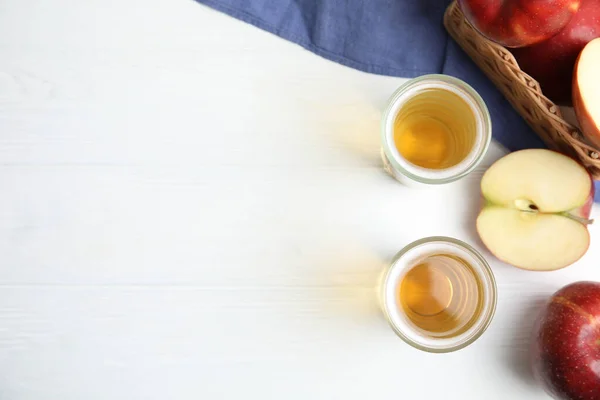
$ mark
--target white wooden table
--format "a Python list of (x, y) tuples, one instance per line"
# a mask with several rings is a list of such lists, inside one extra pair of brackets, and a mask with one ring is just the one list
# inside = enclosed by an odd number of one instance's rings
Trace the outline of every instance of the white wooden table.
[[(322, 59), (280, 39), (187, 0), (3, 0), (0, 9), (0, 400), (179, 399), (546, 399), (542, 391), (532, 383), (527, 363), (530, 327), (542, 300), (564, 284), (581, 279), (600, 280), (598, 227), (592, 228), (593, 244), (587, 256), (573, 267), (553, 273), (528, 273), (500, 263), (482, 248), (473, 227), (479, 204), (478, 183), (484, 168), (503, 153), (494, 145), (484, 166), (466, 180), (433, 190), (410, 190), (385, 176), (379, 162), (379, 115), (388, 97), (404, 80), (361, 73)], [(428, 235), (448, 235), (462, 239), (482, 250), (493, 266), (499, 286), (499, 302), (494, 322), (480, 341), (456, 353), (438, 356), (414, 350), (395, 336), (378, 310), (374, 289), (383, 266), (403, 245)], [(442, 211), (441, 204), (454, 210), (451, 216)]]

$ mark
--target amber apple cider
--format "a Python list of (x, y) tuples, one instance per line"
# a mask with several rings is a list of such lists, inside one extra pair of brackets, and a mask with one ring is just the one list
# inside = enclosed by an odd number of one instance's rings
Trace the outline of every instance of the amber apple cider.
[(420, 92), (406, 102), (399, 111), (395, 118), (393, 135), (395, 146), (399, 154), (409, 162), (416, 166), (428, 169), (439, 170), (453, 167), (466, 158), (473, 148), (476, 138), (476, 120), (473, 110), (459, 95), (440, 87), (433, 87)]
[(445, 338), (459, 335), (469, 329), (479, 317), (483, 306), (482, 283), (473, 269), (466, 261), (456, 255), (448, 254), (434, 254), (425, 258), (408, 270), (400, 282), (398, 289), (398, 296), (397, 300), (404, 313), (417, 330), (430, 337)]
[(382, 279), (378, 289), (383, 313), (397, 335), (410, 345), (421, 350), (438, 353), (456, 351), (474, 342), (489, 326), (495, 311), (497, 295), (495, 280), (490, 266), (476, 250), (466, 243), (451, 237), (436, 236), (419, 239), (409, 244), (397, 253), (382, 275)]

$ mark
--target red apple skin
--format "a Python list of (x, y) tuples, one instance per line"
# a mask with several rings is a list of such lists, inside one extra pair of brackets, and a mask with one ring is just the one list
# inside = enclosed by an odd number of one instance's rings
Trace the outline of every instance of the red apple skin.
[(581, 0), (458, 0), (459, 5), (469, 23), (484, 36), (493, 41), (507, 47), (521, 47), (531, 45), (548, 39), (556, 34), (567, 25), (579, 8)]
[[(574, 74), (572, 84), (572, 96), (575, 112), (582, 131), (587, 139), (597, 147), (600, 147), (600, 126), (598, 126), (588, 111), (582, 99), (579, 87), (578, 66), (581, 56), (581, 52), (576, 61), (574, 69)], [(600, 72), (600, 64), (598, 68)]]
[(580, 217), (584, 219), (590, 219), (593, 203), (594, 205), (595, 185), (592, 175), (588, 172), (591, 182), (591, 187), (589, 195), (585, 203), (581, 206), (574, 210), (570, 211), (570, 214)]
[(564, 105), (571, 105), (573, 73), (578, 56), (588, 42), (600, 36), (600, 0), (582, 0), (579, 10), (565, 27), (555, 36), (550, 39), (529, 47), (515, 49), (511, 49), (521, 69), (532, 77), (540, 84), (542, 91), (548, 98), (557, 104)]
[(572, 214), (583, 218), (588, 219), (590, 218), (594, 197), (594, 189), (592, 185), (592, 192), (586, 203), (574, 212), (572, 212)]
[(577, 282), (562, 288), (552, 296), (539, 316), (534, 328), (532, 346), (532, 361), (534, 374), (549, 394), (559, 400), (600, 400), (600, 282)]

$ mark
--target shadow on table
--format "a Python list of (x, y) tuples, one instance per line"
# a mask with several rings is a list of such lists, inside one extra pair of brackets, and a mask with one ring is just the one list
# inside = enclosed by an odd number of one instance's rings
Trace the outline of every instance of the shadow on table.
[(351, 259), (342, 259), (329, 262), (330, 267), (327, 273), (323, 278), (327, 283), (329, 294), (333, 301), (323, 304), (324, 310), (327, 314), (350, 321), (368, 324), (381, 324), (384, 320), (379, 303), (378, 292), (381, 277), (388, 264), (384, 257), (379, 257), (373, 254), (350, 252), (345, 248), (346, 256), (351, 255)]
[(531, 365), (531, 359), (532, 331), (538, 315), (548, 299), (548, 295), (539, 293), (533, 296), (521, 312), (515, 316), (513, 323), (509, 325), (513, 334), (509, 341), (503, 361), (507, 368), (514, 374), (516, 378), (531, 386), (537, 386)]
[(464, 181), (459, 183), (464, 184), (464, 187), (460, 189), (468, 194), (465, 198), (469, 204), (465, 204), (466, 211), (463, 215), (463, 221), (464, 227), (469, 236), (480, 245), (483, 246), (476, 229), (476, 223), (483, 201), (481, 193), (481, 180), (486, 169), (482, 167), (478, 167), (465, 178)]
[(387, 328), (387, 324), (380, 307), (378, 295), (379, 284), (383, 273), (393, 255), (381, 254), (366, 248), (365, 244), (353, 243), (339, 243), (341, 247), (333, 249), (329, 248), (323, 251), (333, 258), (327, 256), (310, 268), (312, 275), (309, 279), (315, 283), (305, 292), (308, 297), (304, 299), (306, 304), (312, 304), (311, 313), (317, 329), (340, 329), (348, 332), (349, 337), (356, 335), (363, 338), (372, 335), (374, 331), (380, 331)]
[(380, 155), (381, 142), (380, 135), (380, 111), (371, 107), (367, 104), (350, 106), (345, 109), (336, 111), (337, 116), (333, 116), (337, 122), (328, 130), (332, 146), (338, 147), (359, 162), (370, 167), (382, 167), (382, 163)]

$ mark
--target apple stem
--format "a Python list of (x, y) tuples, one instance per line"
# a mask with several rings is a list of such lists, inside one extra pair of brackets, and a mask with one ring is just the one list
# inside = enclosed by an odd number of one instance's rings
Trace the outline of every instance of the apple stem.
[(572, 219), (585, 225), (590, 225), (594, 223), (594, 220), (592, 219), (588, 219), (567, 213), (562, 214)]
[[(536, 214), (546, 214), (541, 211), (537, 205), (531, 201), (526, 199), (518, 199), (514, 201), (515, 208), (523, 213)], [(559, 214), (578, 222), (584, 225), (589, 225), (593, 224), (594, 220), (585, 218), (572, 214), (568, 212), (563, 212)]]

